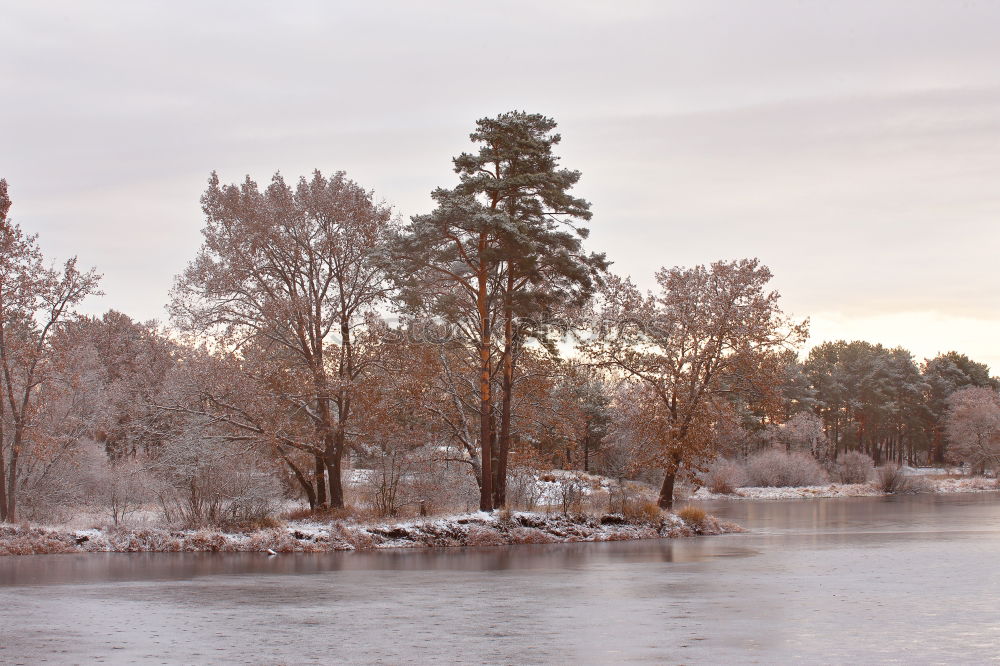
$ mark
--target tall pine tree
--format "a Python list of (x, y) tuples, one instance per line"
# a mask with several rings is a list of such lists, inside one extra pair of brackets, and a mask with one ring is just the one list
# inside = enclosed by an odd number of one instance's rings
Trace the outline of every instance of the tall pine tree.
[[(560, 168), (552, 149), (560, 140), (555, 121), (538, 114), (511, 112), (492, 118), (480, 119), (470, 139), (480, 147), (476, 153), (464, 153), (453, 160), (460, 182), (454, 189), (438, 189), (432, 195), (438, 205), (431, 214), (415, 216), (397, 240), (395, 251), (404, 300), (416, 310), (446, 318), (461, 333), (475, 357), (477, 373), (480, 457), (478, 473), (483, 511), (505, 504), (506, 462), (510, 449), (517, 357), (526, 340), (534, 339), (549, 343), (557, 310), (584, 302), (592, 295), (607, 264), (603, 256), (583, 252), (582, 244), (588, 230), (580, 225), (591, 218), (588, 202), (569, 193), (580, 177), (580, 172)], [(499, 384), (499, 400), (493, 385)]]

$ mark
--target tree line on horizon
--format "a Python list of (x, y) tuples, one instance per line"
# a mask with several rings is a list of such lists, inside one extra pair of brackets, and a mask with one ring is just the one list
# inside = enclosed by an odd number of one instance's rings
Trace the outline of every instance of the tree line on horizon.
[(861, 451), (880, 463), (996, 465), (1000, 431), (998, 383), (986, 366), (954, 351), (918, 364), (908, 351), (859, 341), (826, 342), (799, 356), (809, 328), (783, 313), (767, 267), (754, 258), (659, 270), (650, 293), (612, 272), (606, 256), (585, 249), (591, 204), (571, 193), (582, 174), (559, 166), (557, 123), (543, 115), (513, 112), (479, 120), (470, 138), (475, 149), (452, 159), (458, 183), (433, 191), (434, 209), (402, 222), (386, 203), (339, 171), (328, 177), (318, 171), (290, 185), (277, 173), (264, 188), (250, 179), (227, 185), (213, 171), (201, 200), (205, 220), (202, 245), (171, 291), (169, 326), (138, 322), (113, 309), (99, 318), (76, 314), (82, 299), (99, 293), (99, 274), (79, 269), (75, 257), (58, 268), (45, 263), (36, 238), (13, 221), (7, 183), (0, 184), (0, 519), (41, 518), (98, 496), (118, 521), (140, 501), (156, 503), (171, 522), (194, 524), (262, 515), (281, 498), (301, 498), (316, 510), (362, 503), (385, 516), (408, 510), (449, 510), (472, 504), (483, 510), (535, 504), (535, 481), (551, 469), (574, 469), (656, 484), (660, 508), (671, 508), (677, 481), (696, 477), (717, 456), (745, 457), (765, 448), (804, 442), (811, 455), (832, 463), (845, 452)]

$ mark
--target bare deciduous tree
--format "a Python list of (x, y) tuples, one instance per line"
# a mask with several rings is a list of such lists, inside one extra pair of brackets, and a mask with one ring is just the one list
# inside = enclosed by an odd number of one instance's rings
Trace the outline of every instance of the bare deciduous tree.
[(58, 374), (59, 359), (53, 348), (52, 340), (59, 327), (74, 316), (74, 308), (87, 296), (98, 293), (99, 276), (94, 270), (80, 271), (75, 256), (58, 269), (46, 265), (34, 235), (27, 235), (7, 215), (11, 205), (6, 180), (0, 180), (0, 376), (0, 491), (0, 518), (10, 521), (17, 519), (17, 500), (20, 480), (19, 464), (32, 445), (39, 411), (36, 402), (40, 389)]
[[(259, 361), (246, 367), (256, 381), (257, 390), (307, 418), (313, 425), (317, 450), (315, 473), (316, 504), (342, 507), (344, 503), (341, 469), (353, 407), (354, 388), (371, 361), (363, 339), (367, 316), (385, 296), (386, 285), (379, 253), (392, 224), (391, 210), (341, 172), (328, 179), (317, 171), (310, 180), (301, 179), (294, 190), (277, 174), (262, 192), (249, 177), (240, 185), (222, 185), (214, 172), (201, 202), (206, 216), (203, 249), (176, 282), (171, 309), (175, 321), (189, 332), (211, 337), (216, 348), (241, 353), (252, 348)], [(295, 382), (276, 385), (269, 380), (286, 371), (295, 375)]]
[(952, 393), (948, 400), (949, 407), (946, 418), (946, 432), (948, 437), (950, 454), (955, 458), (969, 464), (975, 469), (995, 468), (1000, 466), (1000, 394), (994, 389), (978, 387), (967, 387)]

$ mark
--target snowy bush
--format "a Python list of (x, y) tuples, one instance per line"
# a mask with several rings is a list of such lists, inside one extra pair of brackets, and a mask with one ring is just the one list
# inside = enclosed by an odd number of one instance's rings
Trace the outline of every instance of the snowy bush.
[(879, 490), (888, 494), (918, 493), (931, 491), (932, 487), (929, 481), (922, 477), (916, 477), (907, 475), (904, 468), (895, 463), (888, 463), (876, 469), (876, 484)]
[(754, 455), (749, 461), (747, 467), (748, 483), (753, 486), (784, 487), (819, 485), (827, 482), (828, 478), (821, 465), (809, 454), (802, 452), (787, 453), (777, 449), (770, 449)]
[(908, 480), (901, 467), (894, 463), (889, 463), (877, 469), (877, 484), (879, 489), (883, 492), (890, 494), (905, 491), (908, 486)]
[(646, 509), (637, 509), (640, 505), (651, 504), (656, 507), (656, 502), (651, 499), (652, 491), (648, 486), (634, 481), (621, 480), (610, 486), (608, 500), (608, 512), (618, 513), (628, 516), (630, 512), (637, 510), (641, 512)]
[(364, 468), (354, 469), (351, 478), (351, 485), (360, 506), (381, 517), (411, 514), (437, 514), (458, 511), (471, 511), (479, 506), (479, 492), (475, 479), (469, 472), (469, 466), (461, 462), (445, 459), (436, 447), (403, 448), (399, 447), (367, 447), (360, 461)]
[(798, 451), (810, 453), (814, 457), (818, 459), (825, 459), (829, 456), (830, 442), (824, 431), (822, 420), (810, 412), (799, 412), (785, 423), (769, 425), (762, 434), (762, 439), (775, 447), (783, 448), (787, 451)]
[(173, 438), (164, 444), (149, 467), (160, 483), (154, 490), (167, 523), (194, 527), (261, 520), (275, 511), (282, 497), (282, 489), (279, 480), (266, 463), (266, 459), (251, 447), (201, 437), (196, 431), (190, 431)]
[(527, 511), (533, 511), (540, 503), (544, 494), (544, 486), (538, 482), (537, 471), (530, 467), (519, 466), (508, 469), (507, 486), (507, 505)]
[(584, 488), (583, 483), (580, 479), (572, 477), (561, 478), (557, 486), (557, 494), (561, 510), (564, 515), (568, 515), (571, 513), (580, 513), (582, 508), (582, 500), (584, 496)]
[(420, 501), (409, 492), (416, 463), (416, 457), (412, 451), (399, 447), (368, 447), (365, 451), (366, 474), (359, 475), (358, 489), (375, 513), (381, 517), (397, 516), (402, 507)]
[(853, 484), (867, 483), (872, 477), (874, 470), (874, 463), (871, 457), (859, 451), (849, 451), (838, 455), (834, 469), (834, 473), (838, 481), (842, 483)]
[(95, 484), (90, 493), (91, 502), (104, 512), (116, 527), (125, 522), (153, 498), (151, 491), (154, 484), (148, 473), (139, 462), (131, 457), (116, 463), (108, 463), (93, 479)]
[(405, 480), (405, 495), (414, 506), (422, 505), (426, 511), (431, 514), (459, 511), (470, 511), (479, 507), (479, 488), (466, 463), (441, 460), (436, 450), (426, 448), (419, 451), (418, 462)]
[(59, 456), (50, 461), (33, 461), (34, 465), (28, 470), (21, 469), (20, 492), (18, 497), (20, 518), (52, 524), (68, 520), (72, 517), (78, 507), (86, 501), (88, 472), (93, 465), (106, 465), (106, 456), (103, 461), (89, 454), (85, 446), (79, 452), (68, 449), (61, 451)]
[(735, 461), (724, 458), (719, 458), (713, 462), (703, 476), (704, 485), (713, 493), (722, 494), (731, 494), (737, 488), (746, 484), (747, 478), (746, 472), (742, 465)]

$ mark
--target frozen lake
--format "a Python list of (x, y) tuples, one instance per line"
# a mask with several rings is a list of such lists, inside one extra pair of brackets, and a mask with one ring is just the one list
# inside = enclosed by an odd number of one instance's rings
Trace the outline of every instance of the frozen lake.
[(1000, 495), (990, 494), (711, 503), (711, 511), (752, 529), (748, 534), (643, 542), (525, 546), (488, 549), (325, 554), (321, 555), (91, 554), (0, 558), (0, 663), (261, 663), (376, 662), (607, 663), (624, 661), (657, 663), (808, 662), (984, 663), (1000, 658)]

